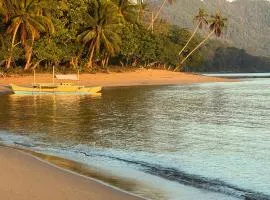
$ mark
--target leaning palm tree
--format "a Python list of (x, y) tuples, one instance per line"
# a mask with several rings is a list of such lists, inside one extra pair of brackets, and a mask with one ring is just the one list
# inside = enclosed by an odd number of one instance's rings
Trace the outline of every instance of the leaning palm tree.
[(48, 16), (43, 15), (43, 10), (46, 6), (46, 0), (3, 0), (6, 2), (6, 6), (8, 10), (8, 15), (9, 25), (7, 29), (7, 33), (12, 35), (12, 40), (11, 44), (10, 53), (6, 65), (7, 69), (11, 66), (12, 52), (16, 44), (16, 39), (20, 39), (18, 43), (22, 44), (25, 50), (26, 58), (26, 63), (24, 68), (25, 70), (29, 69), (31, 62), (32, 53), (34, 41), (39, 38), (41, 32), (47, 32), (54, 33), (54, 28), (53, 24), (51, 20)]
[(172, 4), (173, 2), (173, 0), (163, 0), (163, 1), (159, 8), (158, 9), (158, 10), (155, 15), (153, 15), (151, 22), (148, 27), (148, 31), (149, 30), (152, 28), (153, 28), (155, 22), (159, 16), (162, 10), (166, 4), (167, 3)]
[(195, 16), (194, 21), (197, 21), (197, 25), (189, 39), (185, 45), (181, 50), (179, 53), (179, 55), (180, 57), (182, 53), (186, 48), (193, 38), (197, 32), (198, 30), (203, 28), (203, 26), (208, 24), (207, 18), (208, 16), (203, 9), (200, 8), (198, 14)]
[(214, 34), (218, 37), (220, 37), (222, 33), (222, 30), (226, 25), (227, 18), (222, 17), (220, 11), (218, 11), (217, 10), (216, 15), (212, 15), (210, 21), (209, 19), (210, 24), (209, 28), (210, 30), (209, 34), (206, 37), (206, 38), (193, 49), (180, 63), (180, 65), (175, 68), (174, 71), (176, 71), (183, 66), (184, 62), (196, 51)]
[(78, 39), (83, 42), (86, 47), (87, 45), (89, 50), (88, 55), (89, 56), (87, 66), (88, 68), (92, 68), (93, 64), (93, 59), (96, 54), (100, 54), (101, 47), (103, 51), (107, 52), (102, 54), (105, 55), (105, 59), (108, 60), (110, 56), (115, 55), (120, 49), (120, 45), (121, 41), (119, 33), (120, 29), (123, 26), (118, 22), (122, 21), (121, 15), (119, 17), (117, 6), (110, 1), (104, 0), (90, 0), (88, 7), (88, 18), (87, 23), (88, 21), (87, 27), (85, 27), (81, 34), (78, 35)]
[(139, 4), (139, 7), (137, 11), (138, 11), (137, 18), (137, 20), (140, 24), (142, 21), (140, 20), (144, 19), (144, 17), (145, 11), (148, 6), (145, 2), (144, 4), (142, 0)]

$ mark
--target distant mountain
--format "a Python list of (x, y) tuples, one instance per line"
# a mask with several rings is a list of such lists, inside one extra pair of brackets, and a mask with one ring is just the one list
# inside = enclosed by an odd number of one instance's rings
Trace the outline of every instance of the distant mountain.
[[(253, 55), (270, 57), (270, 2), (266, 0), (237, 0), (233, 1), (219, 0), (175, 0), (175, 3), (171, 6), (167, 6), (162, 13), (162, 17), (166, 18), (170, 23), (185, 27), (192, 29), (194, 27), (193, 22), (194, 15), (197, 13), (199, 8), (203, 8), (210, 13), (214, 13), (219, 8), (223, 15), (228, 18), (228, 26), (223, 35), (222, 39), (228, 42), (232, 46), (245, 49), (249, 53)], [(157, 6), (161, 2), (153, 0), (149, 0), (146, 2), (153, 6)]]

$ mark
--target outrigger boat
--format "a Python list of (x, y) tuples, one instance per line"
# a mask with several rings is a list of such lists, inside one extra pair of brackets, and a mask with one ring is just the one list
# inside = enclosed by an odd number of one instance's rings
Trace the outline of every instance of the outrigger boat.
[[(53, 83), (35, 83), (35, 70), (34, 73), (34, 84), (32, 84), (32, 86), (25, 87), (21, 86), (18, 86), (14, 84), (10, 84), (10, 88), (11, 88), (14, 94), (26, 94), (30, 95), (37, 94), (83, 94), (98, 95), (102, 94), (99, 92), (103, 89), (101, 88), (103, 87), (99, 86), (88, 87), (76, 85), (73, 83), (55, 83), (54, 78), (55, 78), (54, 73), (54, 67), (53, 70)], [(78, 71), (77, 80), (79, 80), (79, 73)], [(62, 77), (65, 75), (61, 75)]]
[(87, 87), (75, 85), (72, 83), (49, 84), (44, 84), (40, 83), (41, 84), (33, 84), (33, 85), (29, 87), (25, 87), (19, 86), (12, 84), (10, 84), (10, 87), (15, 94), (71, 94), (69, 93), (76, 94), (100, 94), (99, 92), (101, 91), (102, 87), (98, 86), (92, 87)]

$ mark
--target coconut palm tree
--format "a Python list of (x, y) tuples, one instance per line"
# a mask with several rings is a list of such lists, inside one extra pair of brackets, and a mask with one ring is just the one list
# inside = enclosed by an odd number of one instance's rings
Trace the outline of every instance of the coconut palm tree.
[(207, 17), (208, 17), (207, 13), (202, 9), (200, 7), (198, 14), (195, 16), (194, 21), (197, 21), (197, 25), (189, 39), (185, 45), (181, 50), (179, 53), (179, 55), (180, 57), (183, 51), (184, 51), (195, 35), (199, 29), (202, 29), (204, 25), (208, 25)]
[(137, 20), (137, 21), (141, 23), (141, 20), (144, 19), (144, 16), (146, 8), (148, 8), (148, 6), (145, 2), (144, 4), (143, 1), (140, 1), (139, 7), (137, 11), (138, 11)]
[(183, 66), (184, 62), (196, 51), (214, 34), (218, 37), (220, 37), (222, 33), (222, 29), (225, 28), (226, 24), (227, 18), (222, 17), (220, 11), (217, 11), (215, 15), (213, 15), (209, 16), (212, 18), (209, 20), (210, 25), (209, 26), (210, 31), (209, 33), (204, 40), (195, 47), (181, 62), (179, 66), (174, 69), (174, 71), (176, 71)]
[(8, 4), (7, 5), (8, 1), (4, 0), (0, 0), (0, 12), (1, 20), (6, 22), (8, 17), (8, 11), (9, 13)]
[(122, 19), (118, 13), (118, 9), (116, 5), (110, 1), (104, 0), (90, 0), (88, 7), (88, 14), (87, 27), (85, 27), (81, 34), (78, 35), (78, 39), (83, 42), (86, 47), (87, 45), (89, 50), (88, 57), (89, 55), (87, 66), (90, 69), (93, 65), (93, 59), (95, 54), (99, 54), (101, 53), (100, 49), (106, 52), (101, 54), (106, 55), (104, 59), (108, 60), (110, 56), (114, 55), (120, 50), (120, 46), (121, 40), (119, 34), (120, 28), (123, 26), (119, 23)]
[(155, 15), (152, 16), (152, 18), (151, 22), (148, 27), (148, 31), (149, 30), (153, 27), (155, 22), (159, 16), (162, 10), (166, 4), (167, 3), (172, 4), (173, 2), (173, 0), (163, 0), (163, 1), (159, 8), (158, 9), (158, 10)]
[(121, 17), (124, 21), (132, 24), (136, 24), (137, 22), (138, 16), (138, 12), (140, 8), (140, 6), (142, 5), (133, 3), (129, 0), (113, 0), (113, 1), (116, 5), (118, 8), (118, 12)]
[(46, 8), (46, 0), (4, 0), (6, 6), (8, 18), (8, 24), (7, 33), (12, 35), (12, 39), (9, 56), (6, 65), (7, 69), (11, 66), (12, 52), (15, 46), (16, 39), (19, 39), (19, 41), (23, 46), (25, 50), (26, 58), (25, 70), (29, 69), (31, 62), (32, 53), (33, 45), (34, 41), (40, 37), (40, 33), (44, 32), (48, 32), (53, 33), (54, 31), (54, 27), (51, 19), (43, 14), (43, 9)]

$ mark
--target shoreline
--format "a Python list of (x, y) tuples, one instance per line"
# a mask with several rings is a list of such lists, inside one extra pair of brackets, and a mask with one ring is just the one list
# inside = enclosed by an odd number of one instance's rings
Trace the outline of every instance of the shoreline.
[[(41, 200), (54, 199), (62, 200), (67, 199), (74, 200), (79, 199), (83, 200), (90, 199), (101, 200), (105, 199), (120, 200), (145, 200), (144, 198), (140, 197), (121, 189), (106, 183), (102, 181), (80, 173), (74, 170), (59, 166), (52, 162), (37, 155), (38, 153), (25, 149), (21, 149), (14, 147), (0, 144), (0, 158), (1, 162), (0, 169), (0, 180), (1, 178), (0, 189), (1, 196), (5, 199), (18, 199), (22, 200), (35, 199), (37, 198)], [(46, 158), (47, 155), (42, 155)]]
[[(119, 179), (121, 183), (121, 186), (115, 185), (115, 179), (111, 179), (111, 175), (106, 176), (106, 175), (100, 177), (88, 175), (92, 170), (85, 165), (79, 162), (56, 156), (37, 152), (27, 148), (7, 145), (0, 142), (0, 160), (3, 161), (3, 150), (5, 150), (4, 155), (5, 157), (7, 153), (10, 160), (10, 154), (19, 154), (16, 158), (19, 163), (16, 168), (25, 168), (25, 163), (27, 163), (27, 172), (31, 172), (31, 176), (28, 176), (30, 174), (21, 174), (17, 176), (15, 181), (13, 181), (16, 185), (18, 181), (21, 182), (20, 178), (26, 176), (24, 180), (22, 189), (20, 185), (20, 190), (15, 189), (20, 195), (18, 198), (12, 194), (7, 194), (10, 196), (6, 196), (5, 192), (15, 190), (9, 188), (6, 185), (2, 186), (6, 181), (0, 185), (0, 192), (1, 196), (7, 197), (13, 200), (27, 200), (32, 199), (32, 194), (34, 194), (40, 200), (55, 199), (55, 194), (58, 200), (89, 200), (87, 199), (100, 200), (108, 199), (117, 200), (149, 200), (158, 195), (158, 199), (167, 199), (166, 193), (160, 192), (153, 190), (153, 196), (145, 193), (134, 193), (131, 187), (137, 187), (137, 183), (138, 182), (126, 179)], [(194, 187), (189, 185), (179, 184), (179, 190), (183, 192), (183, 199), (191, 197), (192, 198), (203, 195), (206, 198), (211, 197), (223, 199), (227, 197), (227, 195), (219, 192), (205, 190), (205, 189)], [(44, 192), (40, 186), (40, 182), (37, 186), (33, 179), (32, 174), (37, 174), (37, 171), (30, 170), (37, 165), (41, 165), (45, 166), (45, 170), (44, 169), (38, 171), (39, 177), (41, 184), (44, 178), (48, 179), (46, 174), (55, 175), (55, 172), (61, 173), (62, 177), (56, 177), (57, 181), (54, 181), (50, 184), (46, 183), (46, 190), (50, 190), (50, 196), (44, 196), (45, 190)], [(58, 191), (57, 188), (49, 188), (55, 184), (61, 186), (62, 191)], [(0, 165), (0, 179), (4, 180), (1, 173), (4, 167)], [(70, 195), (70, 193), (75, 193), (73, 192), (84, 193), (80, 196), (77, 194)], [(95, 171), (99, 174), (104, 174), (99, 171)], [(147, 189), (151, 189), (147, 185), (145, 185)], [(31, 188), (28, 190), (24, 188), (30, 187)], [(35, 189), (31, 186), (35, 184)], [(48, 172), (47, 168), (52, 169)], [(140, 195), (145, 194), (144, 198)], [(14, 168), (13, 164), (10, 168)], [(65, 184), (60, 185), (64, 181)], [(44, 193), (40, 193), (41, 189)], [(70, 191), (71, 186), (73, 190)], [(32, 181), (31, 185), (28, 184)], [(35, 191), (36, 188), (40, 189)], [(111, 182), (107, 180), (113, 180)], [(29, 192), (32, 192), (29, 196)]]
[[(76, 84), (87, 86), (93, 86), (98, 85), (104, 87), (129, 86), (157, 85), (178, 85), (198, 83), (219, 82), (234, 82), (238, 80), (227, 79), (225, 78), (209, 77), (201, 75), (189, 73), (175, 72), (164, 70), (148, 69), (141, 69), (131, 72), (123, 72), (119, 73), (113, 72), (108, 74), (104, 73), (90, 74), (80, 74), (80, 81), (63, 80), (59, 80), (55, 79), (55, 83), (66, 82), (72, 82)], [(0, 78), (0, 93), (9, 93), (8, 89), (2, 87), (10, 84), (25, 85), (31, 85), (33, 82), (33, 76), (29, 75), (19, 76)], [(36, 74), (36, 82), (45, 83), (52, 82), (52, 74)]]
[[(68, 199), (93, 199), (97, 200), (102, 199), (137, 200), (144, 199), (113, 186), (107, 185), (105, 181), (99, 177), (93, 177), (90, 175), (86, 175), (75, 170), (61, 165), (60, 166), (37, 155), (31, 151), (3, 145), (3, 147), (0, 142), (0, 158), (1, 162), (0, 169), (0, 179), (5, 181), (0, 182), (0, 194), (7, 199), (20, 199), (24, 200), (31, 199), (35, 199), (33, 195), (37, 196), (41, 199), (57, 199), (61, 200), (68, 196)], [(199, 83), (222, 82), (235, 82), (236, 80), (222, 78), (208, 77), (194, 74), (174, 72), (163, 70), (146, 70), (144, 69), (133, 72), (113, 73), (107, 74), (103, 73), (93, 74), (81, 74), (79, 84), (87, 86), (99, 85), (105, 87), (132, 86), (157, 85), (181, 85)], [(11, 91), (3, 86), (11, 83), (21, 85), (29, 85), (34, 81), (32, 76), (27, 75), (23, 76), (0, 78), (0, 94), (9, 94)], [(52, 74), (37, 74), (36, 78), (37, 82), (52, 82)], [(59, 185), (61, 188), (50, 187), (52, 185)], [(66, 82), (62, 80), (56, 80), (56, 82)], [(126, 182), (127, 186), (132, 183)], [(67, 81), (77, 83), (77, 81)], [(49, 195), (56, 195), (54, 196), (47, 196)]]

